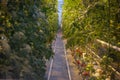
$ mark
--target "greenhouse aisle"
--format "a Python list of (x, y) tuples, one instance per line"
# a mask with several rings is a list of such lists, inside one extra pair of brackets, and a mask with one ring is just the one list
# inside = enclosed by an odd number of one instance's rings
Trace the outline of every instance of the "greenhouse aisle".
[[(65, 59), (64, 50), (64, 46), (63, 42), (61, 38), (61, 34), (59, 32), (56, 37), (56, 40), (53, 45), (55, 54), (53, 58), (54, 59), (50, 61), (50, 65), (47, 67), (49, 67), (48, 70), (48, 75), (49, 79), (47, 80), (69, 80), (68, 77), (67, 68)], [(50, 70), (51, 68), (51, 72)]]
[[(56, 37), (56, 39), (53, 44), (53, 49), (55, 53), (54, 58), (53, 56), (53, 60), (52, 58), (51, 60), (47, 62), (47, 69), (46, 76), (47, 80), (80, 80), (80, 77), (78, 73), (79, 73), (77, 69), (78, 68), (74, 66), (76, 65), (74, 65), (72, 60), (74, 60), (71, 55), (67, 54), (67, 57), (65, 54), (64, 43), (61, 37), (62, 37), (62, 36), (61, 32), (59, 32)], [(67, 65), (66, 56), (68, 60), (68, 64), (70, 65)]]

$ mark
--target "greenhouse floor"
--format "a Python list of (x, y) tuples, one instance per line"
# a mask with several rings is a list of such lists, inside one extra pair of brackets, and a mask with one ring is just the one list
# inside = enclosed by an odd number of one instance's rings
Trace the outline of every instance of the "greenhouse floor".
[(62, 37), (62, 34), (63, 33), (59, 32), (56, 37), (56, 39), (53, 43), (53, 49), (55, 53), (54, 57), (49, 61), (47, 63), (47, 69), (46, 76), (47, 80), (80, 80), (81, 78), (79, 74), (78, 75), (79, 71), (77, 69), (77, 68), (73, 62), (74, 58), (73, 60), (72, 57), (69, 53), (66, 53), (65, 46), (64, 47), (64, 42), (61, 37)]

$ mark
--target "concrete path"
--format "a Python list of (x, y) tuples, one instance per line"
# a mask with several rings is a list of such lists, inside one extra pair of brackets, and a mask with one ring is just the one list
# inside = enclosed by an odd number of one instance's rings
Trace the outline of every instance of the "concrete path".
[[(66, 56), (65, 54), (65, 50), (63, 41), (61, 37), (62, 37), (62, 36), (61, 32), (57, 32), (59, 33), (57, 34), (55, 42), (53, 44), (53, 49), (55, 53), (53, 59), (51, 59), (51, 60), (47, 62), (47, 70), (46, 75), (47, 79), (45, 80), (82, 80), (80, 77), (79, 73), (78, 75), (79, 72), (77, 68), (73, 63), (74, 59), (72, 57), (68, 52)], [(66, 57), (67, 57), (68, 63), (67, 65)]]
[(52, 63), (53, 61), (52, 66), (50, 77), (49, 80), (69, 80), (68, 76), (68, 72), (65, 58), (64, 46), (63, 42), (61, 38), (61, 33), (58, 33), (56, 37), (56, 41), (54, 43), (54, 48), (55, 54), (53, 58), (53, 59)]

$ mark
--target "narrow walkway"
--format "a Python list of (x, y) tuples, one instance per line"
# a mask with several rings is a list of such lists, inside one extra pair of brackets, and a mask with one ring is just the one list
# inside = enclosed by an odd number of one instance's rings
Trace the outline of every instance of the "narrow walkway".
[[(62, 37), (62, 34), (59, 32), (57, 35), (55, 42), (53, 43), (53, 47), (55, 54), (53, 58), (49, 61), (47, 63), (47, 68), (46, 77), (47, 79), (45, 80), (82, 80), (79, 74), (78, 74), (79, 72), (77, 68), (73, 63), (74, 59), (72, 57), (68, 52), (67, 55), (65, 55), (64, 43), (61, 37)], [(66, 61), (66, 57), (68, 58), (68, 64), (70, 65), (67, 65)]]
[(64, 46), (63, 42), (61, 38), (61, 33), (58, 33), (56, 39), (56, 41), (54, 43), (54, 48), (55, 54), (53, 58), (53, 60), (52, 67), (50, 68), (52, 68), (51, 71), (49, 80), (69, 80), (67, 67), (66, 63), (64, 50)]

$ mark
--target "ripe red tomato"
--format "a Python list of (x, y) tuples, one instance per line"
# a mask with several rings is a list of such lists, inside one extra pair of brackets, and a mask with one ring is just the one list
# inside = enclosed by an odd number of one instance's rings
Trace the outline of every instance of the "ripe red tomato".
[(84, 76), (90, 76), (90, 75), (89, 71), (85, 71), (81, 74)]
[(81, 65), (81, 67), (86, 67), (86, 64), (83, 62)]
[(76, 62), (79, 66), (80, 62), (79, 59), (78, 61), (77, 59)]

